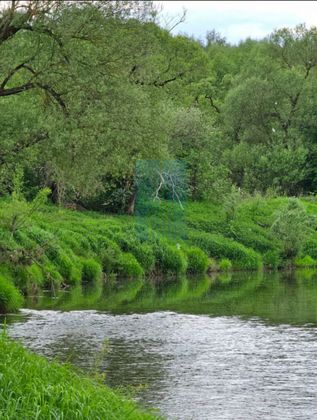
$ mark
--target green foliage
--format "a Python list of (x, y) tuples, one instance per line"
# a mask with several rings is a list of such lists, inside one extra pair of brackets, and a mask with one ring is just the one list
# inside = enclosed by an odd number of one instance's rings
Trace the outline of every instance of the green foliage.
[(180, 274), (185, 273), (188, 265), (187, 260), (185, 256), (181, 250), (181, 247), (168, 244), (165, 240), (161, 240), (155, 247), (155, 254), (156, 258), (157, 270), (163, 273), (171, 273)]
[[(263, 40), (248, 40), (232, 46), (216, 31), (209, 31), (206, 44), (184, 35), (175, 36), (159, 26), (155, 19), (157, 12), (154, 2), (101, 2), (59, 2), (54, 0), (50, 9), (44, 0), (29, 0), (29, 8), (17, 7), (15, 2), (5, 2), (0, 11), (0, 23), (6, 30), (1, 31), (0, 84), (0, 124), (2, 135), (0, 163), (0, 194), (13, 194), (5, 224), (14, 233), (30, 222), (32, 208), (23, 201), (26, 196), (36, 208), (49, 196), (54, 203), (120, 213), (133, 211), (140, 178), (146, 179), (157, 199), (188, 194), (192, 200), (206, 200), (222, 204), (228, 222), (235, 218), (241, 191), (250, 193), (274, 191), (291, 195), (307, 192), (316, 192), (316, 129), (317, 101), (315, 93), (317, 85), (316, 58), (317, 28), (303, 25), (277, 30)], [(180, 168), (179, 161), (186, 166), (186, 175)], [(151, 264), (144, 262), (146, 270), (151, 270)], [(178, 162), (166, 169), (167, 162)]]
[(61, 248), (59, 248), (57, 257), (53, 260), (55, 263), (58, 271), (62, 276), (65, 281), (69, 284), (75, 284), (80, 281), (82, 276), (80, 260), (76, 258), (74, 254), (70, 251), (67, 253)]
[(91, 258), (89, 259), (83, 259), (82, 262), (82, 280), (85, 282), (93, 282), (98, 280), (101, 278), (102, 270), (101, 266), (98, 262)]
[(11, 341), (3, 333), (0, 337), (0, 352), (2, 356), (0, 362), (1, 382), (0, 417), (10, 419), (21, 418), (21, 414), (25, 419), (37, 418), (42, 420), (51, 418), (62, 419), (81, 419), (94, 420), (100, 418), (112, 420), (124, 420), (128, 418), (132, 420), (154, 419), (155, 417), (138, 409), (135, 403), (124, 398), (107, 387), (100, 381), (87, 378), (76, 372), (68, 366), (59, 364), (55, 362), (49, 362), (44, 358), (30, 353), (19, 344)]
[(136, 259), (131, 253), (122, 253), (119, 258), (117, 265), (116, 270), (120, 276), (127, 277), (137, 277), (141, 276), (145, 273), (144, 272), (141, 266)]
[(48, 260), (43, 264), (44, 282), (44, 286), (49, 287), (53, 286), (58, 287), (60, 286), (63, 281), (63, 278), (61, 274), (53, 263)]
[(226, 258), (224, 258), (220, 260), (219, 265), (219, 270), (222, 271), (230, 271), (232, 267), (232, 264), (230, 260)]
[(18, 290), (14, 286), (7, 278), (0, 274), (0, 314), (5, 313), (16, 312), (22, 305), (23, 299)]
[(190, 248), (185, 248), (185, 252), (187, 257), (188, 263), (187, 272), (190, 273), (204, 273), (207, 271), (209, 264), (208, 256), (206, 255), (204, 251), (197, 247), (188, 247)]
[(271, 269), (276, 269), (281, 266), (281, 262), (282, 264), (280, 253), (275, 250), (271, 250), (264, 253), (263, 258), (263, 263), (264, 267)]
[(296, 257), (294, 261), (295, 268), (296, 267), (315, 267), (317, 263), (311, 256), (307, 255), (306, 255), (302, 257)]
[(275, 218), (271, 227), (271, 230), (276, 239), (282, 241), (283, 254), (285, 258), (294, 258), (300, 251), (309, 233), (309, 230), (312, 225), (312, 217), (308, 215), (302, 203), (296, 199), (289, 199), (287, 204), (275, 214)]
[(42, 270), (40, 266), (36, 263), (32, 263), (31, 265), (20, 266), (16, 268), (16, 283), (19, 287), (24, 293), (34, 294), (40, 290), (44, 283), (44, 278)]
[(209, 256), (220, 259), (224, 257), (229, 258), (232, 262), (234, 269), (251, 269), (255, 270), (261, 268), (261, 258), (259, 254), (237, 242), (236, 242), (229, 238), (226, 238), (220, 235), (201, 232), (190, 231), (188, 236), (190, 241), (207, 252)]
[(313, 237), (310, 238), (304, 242), (302, 249), (302, 253), (305, 255), (310, 255), (312, 258), (317, 259), (317, 238)]
[[(301, 199), (297, 202), (286, 198), (267, 198), (258, 196), (242, 198), (235, 210), (233, 218), (226, 223), (227, 217), (221, 204), (206, 202), (188, 202), (182, 214), (186, 223), (179, 230), (179, 218), (175, 216), (174, 209), (177, 203), (165, 201), (148, 208), (154, 209), (150, 213), (151, 223), (149, 227), (147, 214), (137, 217), (101, 215), (97, 213), (67, 210), (51, 206), (44, 206), (34, 212), (27, 226), (22, 226), (13, 234), (9, 226), (3, 224), (0, 228), (0, 273), (9, 277), (25, 294), (35, 294), (45, 287), (52, 287), (56, 290), (59, 286), (78, 285), (81, 280), (88, 282), (99, 279), (102, 271), (107, 274), (107, 278), (151, 276), (165, 274), (171, 275), (203, 273), (207, 270), (212, 271), (231, 269), (229, 260), (233, 270), (258, 270), (263, 264), (265, 268), (274, 269), (289, 265), (285, 251), (285, 243), (301, 240), (296, 249), (296, 256), (310, 255), (316, 261), (316, 237), (313, 214), (317, 214), (317, 205), (314, 200)], [(9, 212), (4, 199), (0, 204), (0, 211)], [(168, 229), (160, 221), (170, 214)], [(287, 233), (287, 241), (280, 233)]]

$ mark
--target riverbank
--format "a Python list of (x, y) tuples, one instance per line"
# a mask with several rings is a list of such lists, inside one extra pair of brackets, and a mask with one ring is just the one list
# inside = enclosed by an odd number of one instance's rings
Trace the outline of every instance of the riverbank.
[(146, 413), (139, 409), (134, 402), (126, 399), (96, 380), (91, 379), (75, 372), (73, 368), (53, 362), (49, 362), (44, 358), (31, 353), (18, 344), (8, 339), (5, 335), (1, 333), (0, 340), (0, 384), (1, 388), (0, 403), (0, 418), (5, 419), (55, 419), (82, 419), (93, 420), (97, 419), (148, 420), (157, 418), (156, 416)]
[[(317, 349), (317, 271), (304, 269), (289, 274), (285, 271), (272, 273), (259, 272), (218, 274), (219, 279), (216, 283), (209, 276), (196, 280), (192, 278), (155, 283), (141, 280), (123, 281), (121, 288), (117, 281), (112, 291), (107, 288), (98, 298), (98, 290), (66, 291), (57, 299), (53, 296), (40, 304), (34, 298), (34, 303), (39, 310), (23, 309), (19, 315), (8, 316), (7, 331), (9, 336), (20, 341), (30, 350), (54, 360), (68, 361), (84, 371), (90, 372), (98, 354), (98, 370), (106, 373), (106, 383), (113, 387), (138, 387), (137, 399), (145, 407), (156, 407), (166, 418), (221, 419), (226, 412), (226, 418), (252, 418), (266, 419), (268, 411), (267, 401), (270, 401), (271, 418), (314, 418), (316, 386), (311, 370)], [(98, 352), (106, 341), (105, 353)], [(140, 287), (135, 283), (145, 283)]]
[[(176, 202), (147, 203), (136, 216), (112, 215), (66, 209), (45, 205), (38, 206), (22, 201), (7, 200), (0, 203), (0, 312), (16, 311), (22, 304), (21, 294), (34, 295), (44, 288), (58, 289), (77, 285), (81, 282), (91, 283), (97, 280), (115, 281), (116, 277), (133, 278), (148, 276), (177, 276), (183, 274), (200, 274), (211, 271), (276, 269), (289, 265), (285, 249), (298, 235), (295, 224), (301, 222), (292, 209), (287, 209), (291, 202), (287, 197), (266, 199), (261, 196), (244, 200), (229, 207), (208, 203), (188, 203), (183, 210)], [(301, 210), (300, 217), (311, 217), (306, 234), (291, 263), (296, 266), (315, 266), (317, 258), (317, 237), (316, 228), (317, 202), (313, 199), (296, 200)], [(294, 234), (284, 240), (273, 234), (272, 227), (278, 216), (286, 208), (286, 232)]]

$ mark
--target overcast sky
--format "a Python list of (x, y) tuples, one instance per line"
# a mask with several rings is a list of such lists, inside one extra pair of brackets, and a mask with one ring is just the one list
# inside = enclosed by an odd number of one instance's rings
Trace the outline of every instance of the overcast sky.
[[(187, 10), (186, 21), (175, 28), (172, 33), (186, 33), (189, 35), (193, 35), (197, 38), (204, 39), (206, 32), (214, 28), (223, 35), (232, 43), (236, 43), (248, 37), (258, 39), (267, 35), (277, 28), (284, 27), (293, 27), (300, 23), (305, 23), (309, 26), (313, 25), (317, 25), (317, 2), (313, 1), (155, 1), (163, 6), (164, 15), (168, 15), (174, 17), (181, 15), (184, 8)], [(172, 24), (166, 20), (166, 24)]]

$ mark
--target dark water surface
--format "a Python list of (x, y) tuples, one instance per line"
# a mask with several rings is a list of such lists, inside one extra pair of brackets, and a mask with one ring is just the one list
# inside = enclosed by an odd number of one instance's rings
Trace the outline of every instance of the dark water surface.
[(48, 295), (28, 301), (29, 309), (24, 309), (21, 314), (7, 318), (9, 334), (36, 352), (70, 362), (87, 370), (99, 370), (106, 373), (106, 382), (112, 386), (140, 387), (137, 397), (143, 405), (156, 407), (169, 419), (317, 419), (317, 272), (302, 271), (290, 274), (239, 274), (214, 278), (170, 280), (159, 284), (139, 281), (126, 281), (114, 288), (97, 286), (65, 292), (54, 298)]

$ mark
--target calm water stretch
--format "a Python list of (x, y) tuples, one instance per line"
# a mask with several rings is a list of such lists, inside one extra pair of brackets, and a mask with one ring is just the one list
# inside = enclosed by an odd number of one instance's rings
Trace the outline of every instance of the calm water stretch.
[(317, 414), (317, 274), (311, 270), (288, 274), (247, 274), (223, 275), (217, 278), (185, 279), (154, 283), (138, 281), (126, 281), (115, 287), (97, 285), (93, 287), (64, 292), (55, 297), (50, 294), (28, 301), (28, 307), (18, 315), (7, 317), (9, 335), (20, 340), (29, 348), (48, 357), (69, 361), (86, 370), (105, 372), (108, 385), (128, 387), (142, 405), (158, 408), (162, 414), (172, 419), (316, 419)]

